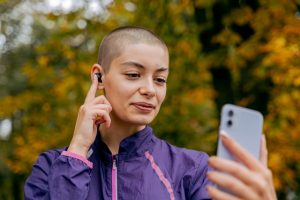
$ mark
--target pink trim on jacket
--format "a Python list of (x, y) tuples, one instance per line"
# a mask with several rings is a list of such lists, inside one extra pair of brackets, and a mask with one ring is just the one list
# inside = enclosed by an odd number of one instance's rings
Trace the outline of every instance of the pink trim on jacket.
[(113, 159), (112, 174), (112, 200), (116, 200), (118, 199), (117, 190), (117, 170), (116, 161), (114, 157)]
[(152, 155), (147, 151), (145, 153), (145, 157), (149, 160), (153, 169), (158, 176), (160, 180), (161, 180), (163, 184), (166, 188), (170, 196), (170, 198), (171, 200), (175, 200), (175, 198), (173, 190), (171, 185), (167, 178), (165, 178), (165, 177), (158, 165), (156, 164)]
[(93, 163), (88, 160), (84, 157), (75, 153), (68, 151), (64, 151), (60, 154), (66, 156), (67, 156), (81, 160), (83, 162), (89, 166), (87, 167), (93, 168)]

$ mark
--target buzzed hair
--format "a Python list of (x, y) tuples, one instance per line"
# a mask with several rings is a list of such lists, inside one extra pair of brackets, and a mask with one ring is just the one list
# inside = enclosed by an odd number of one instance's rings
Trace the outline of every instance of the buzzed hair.
[(98, 64), (103, 67), (104, 71), (108, 72), (112, 60), (121, 55), (125, 47), (130, 44), (134, 44), (143, 43), (153, 45), (159, 45), (163, 48), (168, 52), (168, 48), (163, 40), (153, 32), (142, 27), (132, 26), (125, 26), (113, 30), (103, 39), (100, 45), (98, 55)]

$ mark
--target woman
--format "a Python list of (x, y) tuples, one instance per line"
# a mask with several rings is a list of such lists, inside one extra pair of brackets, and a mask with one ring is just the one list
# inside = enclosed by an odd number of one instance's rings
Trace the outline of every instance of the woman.
[[(152, 129), (148, 126), (158, 113), (166, 95), (166, 83), (169, 71), (169, 57), (168, 50), (164, 42), (152, 32), (140, 27), (123, 27), (113, 31), (104, 38), (99, 49), (98, 63), (93, 65), (91, 72), (92, 84), (84, 102), (79, 111), (72, 139), (68, 148), (59, 150), (51, 150), (40, 155), (25, 185), (25, 199), (138, 199), (211, 199), (210, 195), (215, 198), (230, 194), (224, 194), (216, 188), (210, 187), (211, 183), (208, 179), (225, 187), (239, 180), (246, 182), (243, 175), (238, 176), (232, 181), (218, 172), (209, 172), (208, 157), (206, 153), (175, 147), (154, 136)], [(221, 171), (231, 172), (228, 168), (233, 165), (239, 170), (247, 170), (251, 172), (251, 165), (262, 165), (257, 161), (251, 163), (250, 170), (236, 163), (232, 163), (218, 158), (210, 158), (210, 164)], [(243, 152), (230, 138), (224, 141), (233, 152)], [(96, 90), (103, 90), (104, 95), (96, 96)], [(241, 187), (235, 190), (239, 196), (238, 190), (245, 188)], [(263, 188), (270, 188), (271, 183)], [(264, 170), (268, 168), (260, 166)]]

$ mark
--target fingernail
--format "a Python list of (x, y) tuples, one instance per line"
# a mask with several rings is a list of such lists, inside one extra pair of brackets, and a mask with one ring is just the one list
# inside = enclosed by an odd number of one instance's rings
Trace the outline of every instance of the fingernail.
[(229, 139), (230, 137), (225, 131), (221, 130), (220, 133), (221, 136), (225, 139)]
[(95, 74), (94, 73), (93, 80), (98, 79), (97, 75)]
[(208, 163), (210, 166), (211, 164), (215, 159), (215, 156), (211, 156), (210, 158), (209, 156)]
[(209, 193), (210, 187), (211, 186), (206, 186), (206, 191), (208, 191)]
[(207, 177), (209, 177), (211, 173), (211, 171), (208, 171), (207, 173)]

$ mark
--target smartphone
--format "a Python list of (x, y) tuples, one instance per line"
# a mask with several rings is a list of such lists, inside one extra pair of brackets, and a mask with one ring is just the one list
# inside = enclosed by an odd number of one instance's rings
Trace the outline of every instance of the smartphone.
[[(263, 115), (258, 111), (230, 104), (225, 104), (222, 108), (221, 115), (221, 119), (219, 128), (219, 132), (224, 131), (232, 138), (249, 152), (253, 155), (259, 160), (260, 148), (261, 137), (263, 126)], [(235, 160), (231, 154), (224, 146), (221, 141), (220, 136), (218, 142), (217, 156), (221, 157), (226, 159)]]

